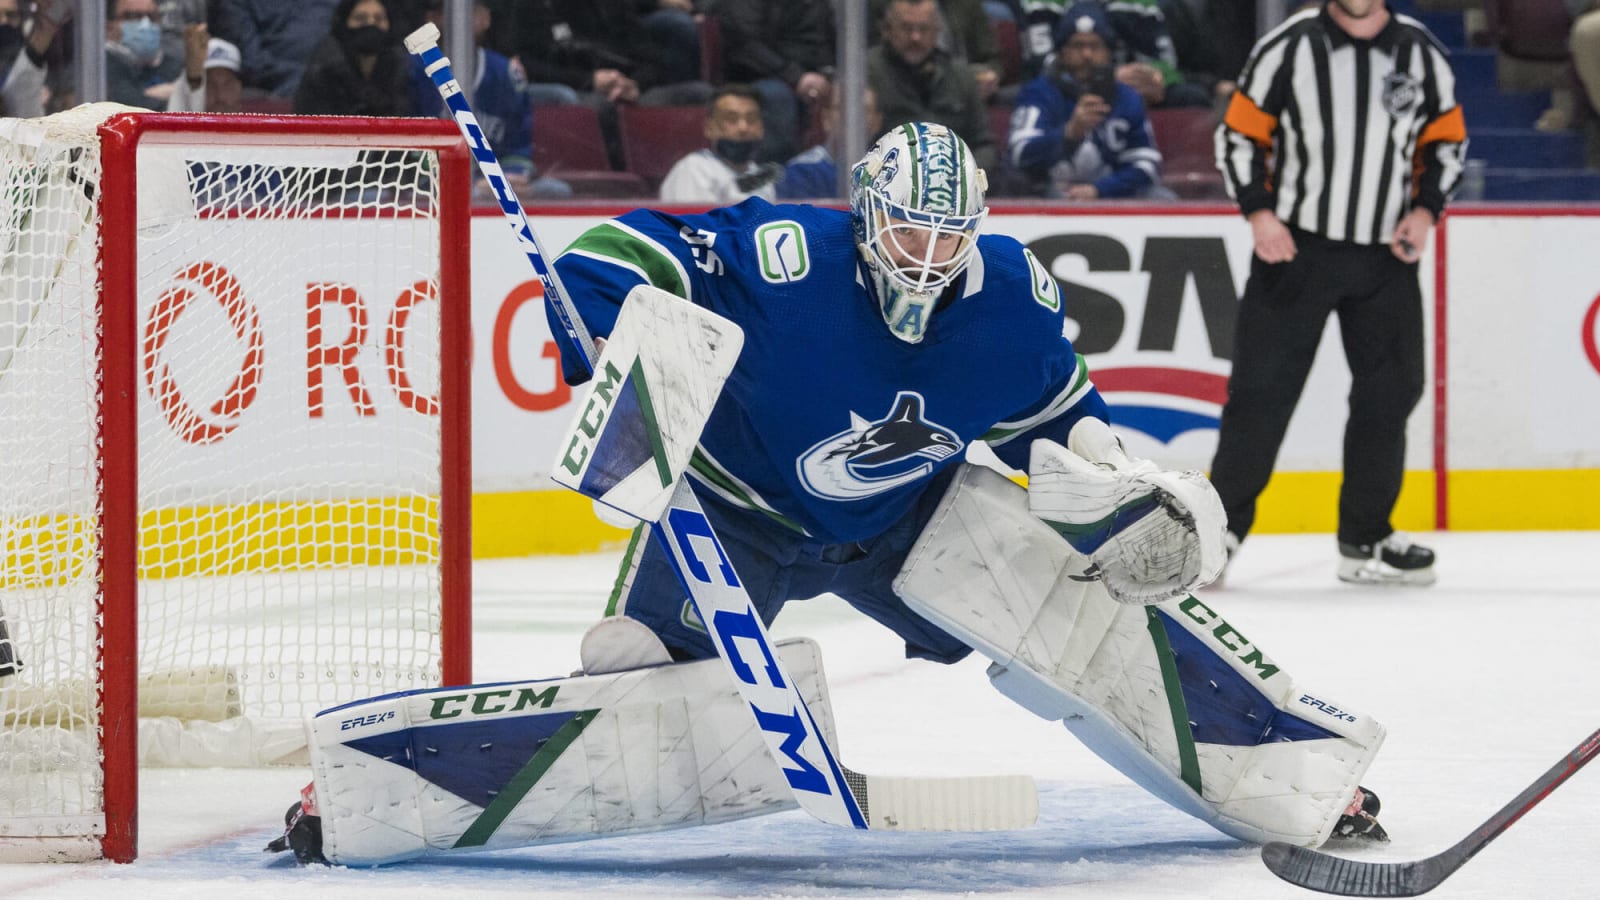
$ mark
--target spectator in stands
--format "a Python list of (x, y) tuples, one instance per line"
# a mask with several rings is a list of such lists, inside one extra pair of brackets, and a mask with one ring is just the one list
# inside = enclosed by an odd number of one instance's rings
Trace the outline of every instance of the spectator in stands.
[(911, 121), (932, 121), (948, 126), (968, 144), (979, 167), (992, 170), (997, 154), (973, 70), (936, 44), (942, 29), (942, 16), (936, 0), (889, 0), (881, 24), (884, 42), (870, 49), (867, 55), (867, 81), (877, 94), (883, 124), (886, 129)]
[(520, 62), (530, 83), (529, 96), (533, 103), (584, 103), (598, 110), (612, 168), (623, 168), (615, 111), (616, 103), (636, 103), (647, 106), (698, 105), (708, 102), (713, 88), (701, 80), (678, 82), (668, 80), (676, 65), (671, 57), (682, 49), (652, 43), (630, 0), (491, 0), (490, 8), (494, 24), (487, 36), (488, 47)]
[(12, 117), (37, 117), (45, 114), (45, 83), (48, 72), (48, 63), (45, 55), (61, 28), (77, 10), (73, 0), (42, 0), (34, 11), (31, 27), (25, 30), (20, 0), (0, 0), (0, 113)]
[(1160, 0), (1160, 8), (1167, 22), (1177, 60), (1177, 64), (1184, 83), (1208, 94), (1216, 105), (1225, 105), (1235, 88), (1238, 70), (1225, 71), (1219, 43), (1207, 17), (1210, 5), (1206, 0)]
[[(691, 82), (701, 80), (701, 56), (699, 22), (703, 15), (692, 0), (636, 0), (641, 24), (651, 44), (670, 49), (665, 55), (663, 77), (665, 83)], [(704, 5), (710, 0), (702, 0), (700, 5)]]
[[(497, 155), (504, 174), (519, 198), (566, 198), (572, 195), (571, 187), (565, 181), (538, 175), (532, 159), (532, 146), (534, 110), (524, 94), (525, 77), (520, 66), (501, 54), (485, 48), (483, 42), (491, 24), (491, 12), (486, 0), (476, 0), (473, 11), (473, 26), (476, 51), (475, 78), (471, 102), (476, 119)], [(412, 57), (412, 78), (421, 111), (427, 115), (442, 116), (447, 114), (443, 101), (418, 58)], [(444, 0), (428, 0), (424, 10), (426, 21), (445, 31)], [(487, 203), (496, 200), (493, 192), (479, 171), (474, 184), (474, 200)]]
[[(1176, 49), (1158, 0), (1121, 0), (1108, 4), (1094, 0), (1112, 28), (1111, 53), (1118, 79), (1139, 92), (1147, 108), (1210, 105), (1212, 96), (1210, 88), (1186, 83), (1180, 70)], [(1037, 59), (1040, 71), (1050, 63), (1049, 54), (1055, 50), (1055, 37), (1068, 7), (1076, 8), (1082, 3), (1069, 0), (1037, 0), (1029, 5), (1024, 52)]]
[(647, 105), (693, 105), (705, 103), (712, 88), (701, 81), (671, 82), (668, 74), (678, 69), (674, 53), (681, 55), (681, 48), (653, 44), (629, 0), (539, 0), (530, 3), (517, 0), (491, 0), (490, 9), (495, 25), (487, 35), (488, 47), (520, 61), (530, 83), (564, 85), (573, 92), (572, 97), (602, 108), (620, 102)]
[(389, 0), (389, 10), (392, 32), (402, 39), (429, 20), (428, 12), (436, 0)]
[(207, 24), (209, 0), (156, 0), (158, 15), (156, 21), (161, 28), (163, 53), (172, 58), (185, 58), (186, 48), (186, 26)]
[(249, 93), (285, 98), (293, 97), (308, 64), (312, 52), (329, 33), (333, 12), (339, 0), (216, 0), (213, 34), (234, 43), (241, 51), (243, 84)]
[(795, 153), (811, 110), (827, 102), (835, 60), (835, 22), (830, 0), (717, 0), (708, 9), (722, 24), (724, 48), (724, 73), (729, 81), (748, 83), (762, 96), (764, 136), (759, 160), (781, 162)]
[[(842, 100), (838, 91), (830, 93), (828, 102), (823, 110), (821, 122), (824, 133), (823, 142), (807, 149), (788, 161), (777, 187), (777, 195), (780, 200), (805, 200), (843, 197), (838, 185), (839, 173), (836, 156), (841, 149), (840, 125), (842, 110)], [(881, 134), (883, 130), (875, 92), (869, 87), (864, 89), (863, 102), (867, 134)]]
[(1257, 37), (1256, 30), (1257, 0), (1188, 0), (1203, 5), (1197, 15), (1197, 20), (1203, 23), (1205, 40), (1216, 55), (1215, 73), (1220, 77), (1236, 83), (1242, 72)]
[(1117, 39), (1113, 47), (1118, 79), (1139, 91), (1147, 108), (1163, 108), (1211, 105), (1213, 96), (1210, 87), (1189, 83), (1181, 70), (1174, 40), (1159, 0), (1118, 0), (1114, 3), (1102, 3)]
[(185, 33), (189, 43), (200, 43), (204, 49), (193, 47), (187, 50), (185, 75), (178, 80), (166, 107), (166, 111), (233, 113), (241, 111), (242, 85), (238, 75), (241, 65), (241, 53), (232, 43), (218, 38), (209, 38), (206, 26), (202, 23), (188, 26)]
[[(986, 103), (993, 101), (1000, 85), (1002, 66), (991, 15), (982, 0), (938, 0), (943, 23), (937, 45), (970, 66), (977, 83), (980, 98)], [(871, 0), (868, 17), (872, 21), (881, 21), (890, 0)], [(881, 40), (881, 34), (874, 37)]]
[(105, 63), (107, 98), (112, 101), (153, 110), (164, 110), (179, 77), (185, 70), (185, 58), (168, 58), (162, 50), (160, 25), (156, 21), (159, 13), (154, 0), (108, 0)]
[(756, 162), (756, 156), (762, 137), (761, 95), (750, 86), (730, 82), (717, 89), (707, 108), (704, 134), (711, 148), (696, 151), (679, 160), (668, 173), (659, 189), (663, 202), (705, 204), (721, 206), (734, 204), (751, 196), (758, 196), (770, 202), (775, 200), (774, 183), (783, 171), (779, 164)]
[(1023, 86), (1010, 128), (1008, 163), (1031, 194), (1080, 201), (1132, 198), (1173, 199), (1173, 194), (1159, 184), (1161, 162), (1139, 93), (1113, 78), (1110, 62), (1111, 25), (1097, 2), (1079, 2), (1067, 10), (1058, 23), (1055, 58), (1045, 72)]
[(294, 97), (295, 114), (388, 116), (422, 115), (411, 78), (411, 60), (401, 41), (401, 36), (391, 31), (386, 0), (341, 0), (334, 11), (331, 33), (314, 49)]

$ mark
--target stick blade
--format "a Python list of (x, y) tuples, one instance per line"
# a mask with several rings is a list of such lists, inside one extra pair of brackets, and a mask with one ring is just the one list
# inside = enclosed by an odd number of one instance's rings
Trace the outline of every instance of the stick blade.
[(1035, 782), (1030, 776), (916, 777), (864, 775), (846, 769), (846, 777), (863, 810), (871, 830), (967, 832), (1027, 829), (1035, 825), (1038, 813), (1038, 797)]
[(1447, 873), (1434, 858), (1411, 862), (1385, 863), (1356, 861), (1281, 842), (1272, 842), (1262, 846), (1261, 857), (1266, 867), (1280, 878), (1303, 888), (1341, 896), (1364, 897), (1414, 897), (1433, 890)]

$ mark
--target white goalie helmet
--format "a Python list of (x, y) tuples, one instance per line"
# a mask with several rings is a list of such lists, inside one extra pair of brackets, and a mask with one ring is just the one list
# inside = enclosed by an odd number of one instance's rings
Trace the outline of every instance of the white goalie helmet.
[(935, 123), (915, 122), (898, 126), (881, 137), (853, 169), (851, 183), (851, 215), (858, 247), (871, 275), (881, 312), (891, 332), (900, 339), (915, 344), (924, 337), (934, 305), (943, 289), (956, 280), (976, 252), (978, 231), (987, 210), (983, 203), (987, 182), (964, 141), (947, 127)]

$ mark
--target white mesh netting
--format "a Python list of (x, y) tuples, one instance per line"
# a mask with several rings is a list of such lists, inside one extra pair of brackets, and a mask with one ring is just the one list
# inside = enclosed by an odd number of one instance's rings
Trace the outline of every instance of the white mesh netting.
[[(138, 447), (106, 447), (107, 453), (138, 453), (141, 756), (155, 764), (256, 764), (290, 756), (302, 744), (301, 719), (317, 709), (384, 692), (438, 685), (441, 659), (439, 336), (440, 227), (434, 152), (402, 149), (327, 149), (286, 139), (263, 123), (263, 135), (191, 136), (142, 144), (137, 153)], [(102, 497), (96, 453), (101, 351), (97, 285), (126, 273), (101, 269), (97, 194), (131, 190), (103, 166), (95, 128), (108, 111), (98, 107), (31, 122), (0, 120), (0, 624), (0, 838), (93, 832), (101, 801), (96, 709), (98, 514)]]

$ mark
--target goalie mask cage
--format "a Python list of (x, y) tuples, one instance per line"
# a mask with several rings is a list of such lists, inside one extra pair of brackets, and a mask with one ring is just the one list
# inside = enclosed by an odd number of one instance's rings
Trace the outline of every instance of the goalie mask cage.
[(258, 765), (304, 759), (304, 717), (320, 709), (377, 694), (470, 681), (468, 153), (453, 123), (427, 120), (147, 114), (101, 103), (38, 120), (0, 120), (0, 861), (135, 857), (138, 765)]

